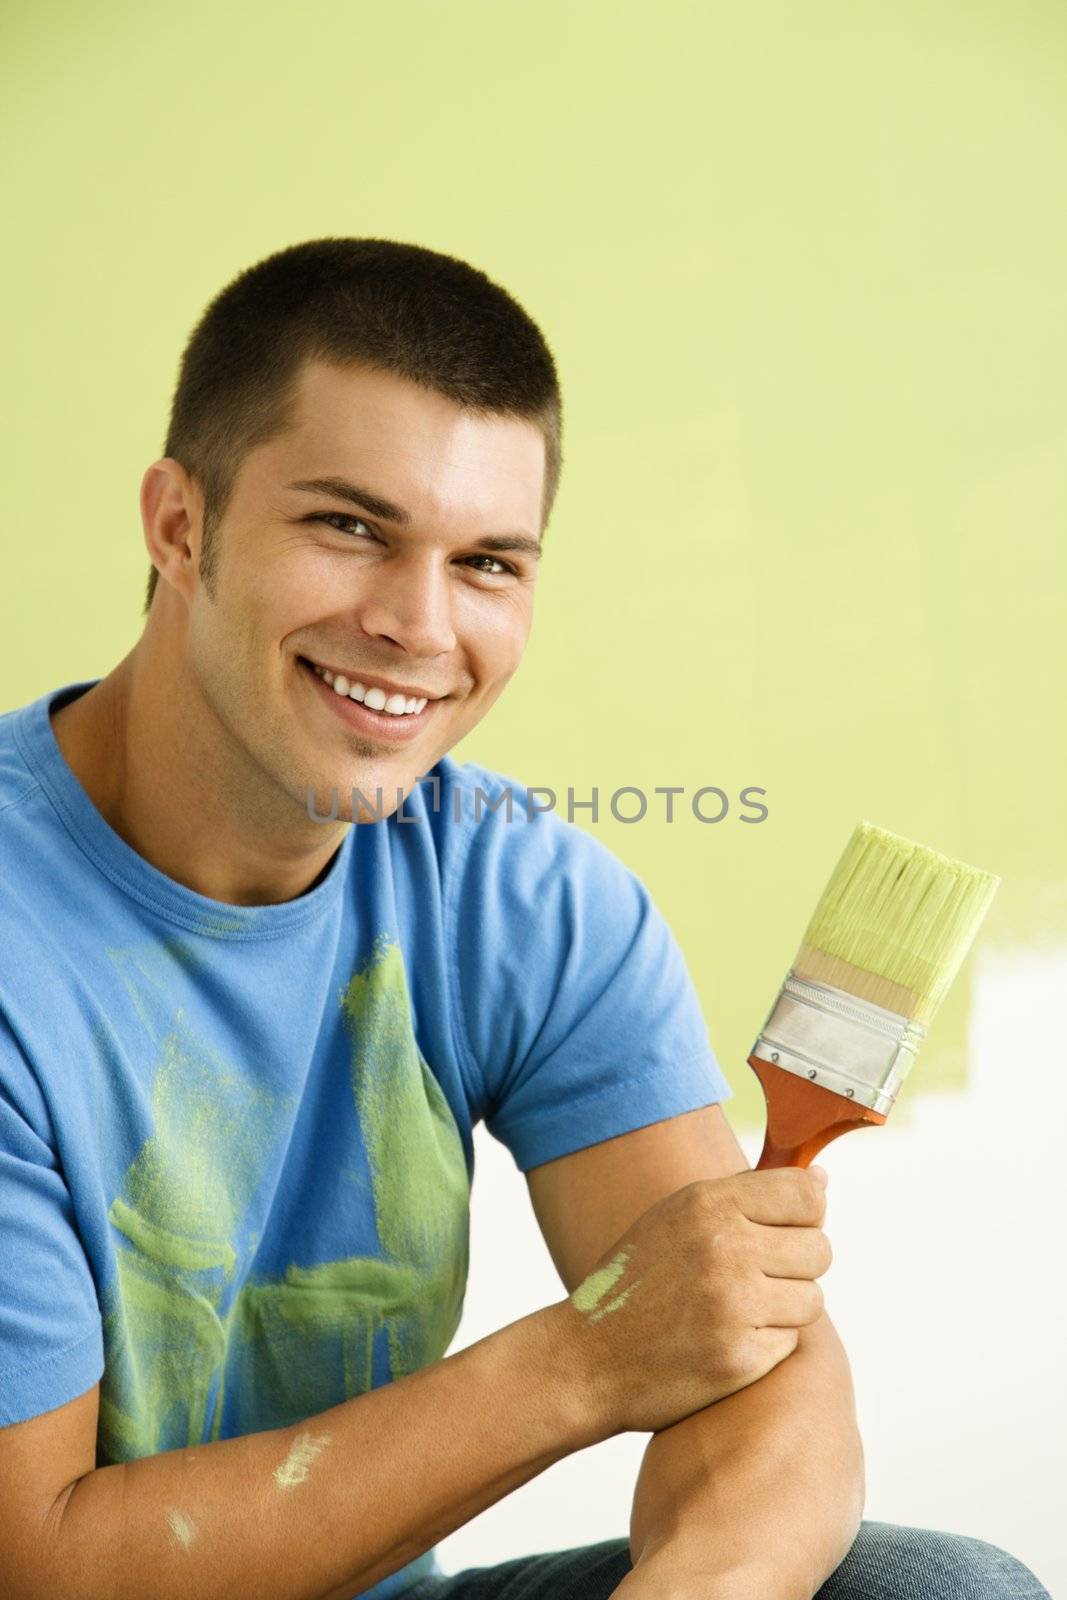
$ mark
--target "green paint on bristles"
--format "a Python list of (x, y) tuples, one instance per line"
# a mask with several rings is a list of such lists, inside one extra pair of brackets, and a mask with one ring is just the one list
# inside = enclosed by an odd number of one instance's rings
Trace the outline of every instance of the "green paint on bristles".
[(928, 1023), (957, 974), (1000, 883), (1000, 878), (864, 821), (856, 827), (813, 913), (793, 970), (840, 987)]

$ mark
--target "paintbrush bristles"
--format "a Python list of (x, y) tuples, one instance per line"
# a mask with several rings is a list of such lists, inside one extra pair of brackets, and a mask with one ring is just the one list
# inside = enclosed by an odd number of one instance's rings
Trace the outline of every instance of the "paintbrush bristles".
[(958, 972), (1000, 882), (999, 877), (947, 857), (868, 822), (859, 823), (828, 882), (805, 933), (794, 967), (797, 974), (839, 987), (927, 1025)]

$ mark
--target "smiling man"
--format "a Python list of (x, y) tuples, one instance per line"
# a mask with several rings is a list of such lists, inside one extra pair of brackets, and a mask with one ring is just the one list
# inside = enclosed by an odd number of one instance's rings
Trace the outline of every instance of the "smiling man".
[[(519, 665), (529, 635), (542, 542), (560, 478), (560, 398), (552, 355), (532, 320), (501, 287), (457, 259), (389, 240), (322, 239), (283, 250), (238, 276), (203, 313), (182, 361), (164, 453), (143, 475), (140, 510), (152, 566), (142, 637), (106, 677), (56, 688), (0, 719), (0, 1561), (7, 1593), (84, 1600), (345, 1600), (356, 1593), (461, 1600), (524, 1596), (782, 1600), (1040, 1594), (1017, 1562), (979, 1541), (861, 1521), (864, 1473), (847, 1362), (813, 1283), (828, 1263), (821, 1188), (807, 1172), (752, 1174), (719, 1106), (728, 1096), (681, 952), (641, 882), (587, 832), (526, 804), (522, 786), (448, 753), (492, 707)], [(562, 1457), (626, 1429), (650, 1432), (628, 1537), (444, 1577), (433, 1543)], [(449, 1357), (466, 1286), (473, 1127), (483, 1120), (520, 1167), (568, 1296)]]
[(544, 510), (545, 437), (533, 421), (501, 415), (483, 416), (388, 370), (307, 359), (294, 376), (284, 430), (246, 451), (226, 502), (224, 531), (203, 540), (204, 496), (178, 457), (198, 459), (183, 430), (207, 425), (185, 421), (179, 396), (166, 458), (149, 467), (142, 485), (142, 513), (154, 564), (147, 624), (142, 639), (108, 678), (51, 715), (59, 746), (111, 827), (163, 872), (214, 900), (251, 905), (292, 900), (316, 882), (348, 832), (353, 790), (369, 802), (359, 815), (382, 818), (484, 716), (518, 666), (530, 630)]

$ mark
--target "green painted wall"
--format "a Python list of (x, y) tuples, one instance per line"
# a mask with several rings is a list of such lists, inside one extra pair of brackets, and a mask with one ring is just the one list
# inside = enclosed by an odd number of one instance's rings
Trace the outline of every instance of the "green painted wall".
[[(282, 245), (328, 233), (390, 235), (462, 255), (507, 285), (543, 325), (559, 361), (566, 403), (565, 464), (526, 662), (490, 716), (458, 751), (530, 782), (601, 795), (600, 835), (647, 879), (683, 944), (744, 1121), (762, 1105), (745, 1059), (824, 881), (861, 816), (1005, 876), (982, 939), (1009, 946), (1054, 942), (1067, 930), (1067, 848), (1063, 839), (1067, 434), (1067, 209), (1061, 204), (1067, 139), (1067, 13), (1051, 3), (656, 4), (401, 0), (392, 3), (8, 5), (5, 16), (3, 338), (0, 605), (0, 709), (66, 681), (106, 673), (138, 636), (146, 565), (136, 496), (142, 469), (159, 454), (181, 344), (206, 301), (237, 271)], [(939, 1017), (907, 1094), (966, 1080), (967, 967)], [(699, 824), (685, 798), (702, 785), (766, 788), (767, 822)], [(612, 822), (606, 801), (618, 786), (684, 786), (672, 825), (661, 797), (635, 825)]]

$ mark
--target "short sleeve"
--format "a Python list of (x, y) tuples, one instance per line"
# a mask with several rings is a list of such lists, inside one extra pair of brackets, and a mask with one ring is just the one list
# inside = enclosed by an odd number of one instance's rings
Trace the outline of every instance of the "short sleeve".
[(0, 1014), (0, 1427), (19, 1422), (56, 1408), (86, 1391), (101, 1377), (104, 1367), (101, 1319), (93, 1277), (76, 1226), (71, 1197), (49, 1135), (47, 1111), (32, 1072), (10, 1027)]
[(508, 822), (504, 809), (484, 813), (473, 828), (457, 897), (452, 949), (462, 1043), (484, 1107), (487, 1130), (510, 1150), (521, 1171), (607, 1138), (731, 1097), (732, 1092), (714, 1055), (692, 978), (675, 937), (641, 880), (597, 838), (550, 812), (528, 812), (517, 803)]

